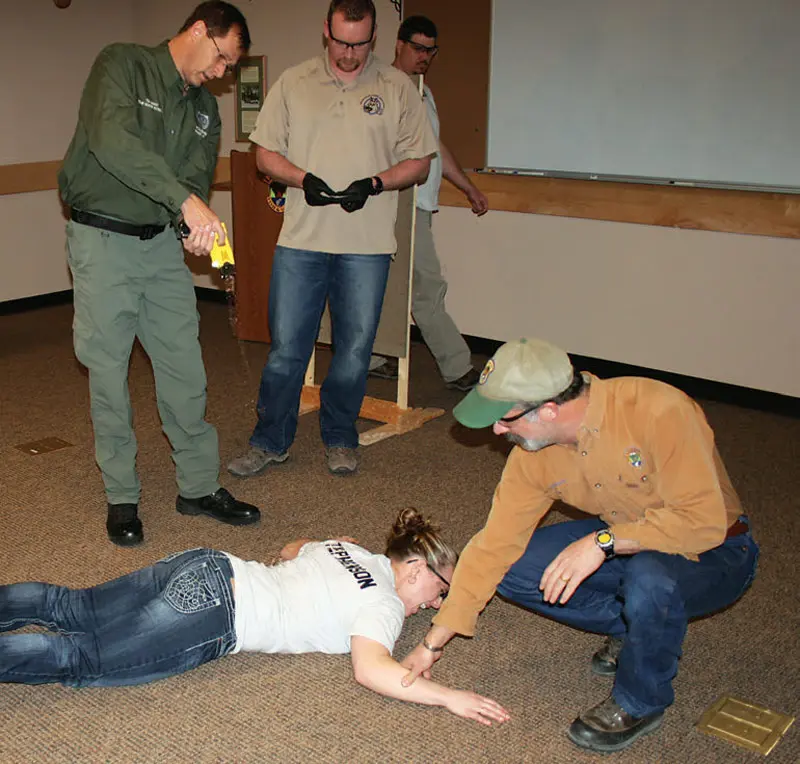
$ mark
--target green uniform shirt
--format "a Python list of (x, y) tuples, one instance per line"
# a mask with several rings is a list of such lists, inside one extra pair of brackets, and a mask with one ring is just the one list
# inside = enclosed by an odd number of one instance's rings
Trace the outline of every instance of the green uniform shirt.
[(154, 48), (131, 44), (114, 44), (104, 49), (96, 59), (83, 91), (76, 130), (59, 175), (59, 187), (63, 201), (74, 208), (142, 225), (168, 223), (175, 219), (183, 203), (192, 192), (207, 202), (216, 162), (221, 125), (215, 97), (204, 88), (185, 86), (165, 42)]

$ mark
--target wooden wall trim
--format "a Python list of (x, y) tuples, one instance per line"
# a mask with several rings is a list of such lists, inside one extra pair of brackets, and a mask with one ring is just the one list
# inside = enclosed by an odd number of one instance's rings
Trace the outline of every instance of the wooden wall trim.
[[(661, 186), (478, 173), (470, 173), (472, 181), (488, 195), (492, 210), (540, 214), (691, 229), (800, 239), (800, 195), (728, 190)], [(0, 165), (0, 195), (24, 193), (56, 189), (60, 161)], [(440, 202), (443, 206), (467, 207), (466, 198), (453, 186), (446, 181), (442, 186)], [(222, 191), (230, 189), (230, 157), (220, 157), (215, 173), (214, 188)]]
[[(673, 187), (628, 183), (530, 177), (482, 173), (469, 173), (470, 178), (489, 197), (490, 209), (701, 230), (793, 238), (800, 238), (800, 195), (698, 188)], [(469, 207), (466, 197), (446, 181), (441, 188), (440, 203), (445, 206)]]
[[(57, 177), (62, 163), (61, 159), (53, 161), (0, 165), (0, 196), (52, 190), (59, 188)], [(230, 158), (220, 156), (214, 178), (214, 186), (223, 185), (230, 182)]]
[(0, 195), (16, 194), (50, 190), (57, 188), (57, 175), (62, 163), (61, 160), (5, 165), (0, 165)]

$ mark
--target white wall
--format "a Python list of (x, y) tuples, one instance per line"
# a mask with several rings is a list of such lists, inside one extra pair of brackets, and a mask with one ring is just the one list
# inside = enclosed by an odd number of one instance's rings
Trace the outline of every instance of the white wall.
[(467, 209), (443, 208), (434, 218), (434, 235), (450, 288), (446, 304), (462, 332), (503, 341), (524, 335), (545, 337), (574, 353), (800, 397), (800, 349), (798, 341), (797, 286), (800, 282), (800, 241), (496, 211), (477, 219)]
[[(133, 0), (81, 0), (65, 10), (58, 10), (50, 0), (29, 0), (24, 3), (3, 3), (3, 55), (6, 62), (4, 75), (0, 80), (0, 102), (4, 114), (0, 122), (0, 165), (54, 160), (63, 157), (74, 130), (78, 103), (84, 82), (96, 55), (109, 41), (133, 39)], [(0, 301), (71, 289), (64, 253), (64, 221), (56, 191), (0, 197), (0, 228), (3, 232), (3, 246), (0, 250)]]

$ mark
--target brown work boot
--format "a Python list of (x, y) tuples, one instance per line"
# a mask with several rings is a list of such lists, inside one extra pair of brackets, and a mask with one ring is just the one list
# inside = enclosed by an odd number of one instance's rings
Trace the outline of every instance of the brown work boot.
[(660, 711), (650, 715), (638, 718), (631, 716), (614, 700), (613, 696), (609, 696), (606, 700), (596, 706), (581, 713), (570, 727), (567, 734), (571, 741), (580, 747), (599, 752), (615, 752), (627, 747), (640, 737), (657, 729), (662, 724), (664, 712)]
[(592, 656), (591, 666), (594, 673), (601, 676), (613, 676), (616, 674), (618, 659), (624, 643), (624, 639), (607, 635), (605, 645)]

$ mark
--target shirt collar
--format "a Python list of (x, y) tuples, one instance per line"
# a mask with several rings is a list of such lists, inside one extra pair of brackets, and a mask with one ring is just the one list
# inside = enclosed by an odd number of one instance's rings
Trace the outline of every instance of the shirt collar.
[(363, 68), (353, 82), (344, 82), (337, 77), (331, 67), (327, 50), (325, 50), (320, 57), (323, 70), (326, 76), (322, 78), (323, 83), (334, 82), (344, 89), (353, 88), (373, 77), (377, 68), (377, 60), (372, 52), (370, 52)]
[(172, 86), (175, 82), (183, 86), (183, 81), (169, 50), (168, 42), (166, 40), (152, 50), (160, 73), (166, 86)]
[(606, 416), (608, 396), (608, 387), (605, 381), (587, 372), (581, 372), (589, 386), (589, 400), (580, 430), (579, 438), (587, 433), (596, 434), (601, 429)]

